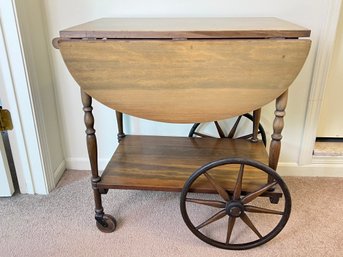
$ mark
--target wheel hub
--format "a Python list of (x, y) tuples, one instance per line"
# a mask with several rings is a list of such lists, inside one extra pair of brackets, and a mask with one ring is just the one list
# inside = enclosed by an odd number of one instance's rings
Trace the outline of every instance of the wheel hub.
[(244, 211), (244, 207), (242, 203), (238, 201), (231, 201), (227, 203), (226, 208), (226, 212), (229, 216), (234, 217), (239, 217)]

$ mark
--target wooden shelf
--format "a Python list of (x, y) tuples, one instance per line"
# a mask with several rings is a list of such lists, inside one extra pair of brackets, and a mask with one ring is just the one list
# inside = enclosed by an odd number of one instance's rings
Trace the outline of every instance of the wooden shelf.
[[(237, 140), (204, 138), (171, 137), (151, 136), (126, 136), (122, 140), (103, 173), (101, 177), (101, 181), (97, 184), (99, 188), (130, 189), (156, 190), (165, 191), (181, 191), (185, 182), (192, 173), (205, 164), (212, 161), (232, 157), (243, 157), (252, 159), (268, 164), (268, 156), (265, 148), (262, 142), (254, 143), (241, 139)], [(233, 189), (239, 167), (233, 167), (230, 171), (227, 165), (210, 171), (210, 173), (216, 181), (229, 191)], [(243, 179), (243, 191), (251, 191), (266, 183), (267, 179), (266, 174), (254, 168), (246, 167)], [(193, 185), (193, 191), (210, 193), (214, 191), (212, 187), (204, 177)]]

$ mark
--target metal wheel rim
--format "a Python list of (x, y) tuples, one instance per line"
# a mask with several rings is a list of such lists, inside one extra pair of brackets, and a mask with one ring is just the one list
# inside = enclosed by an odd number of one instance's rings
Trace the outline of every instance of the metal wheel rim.
[[(263, 142), (265, 146), (267, 142), (266, 135), (265, 131), (261, 123), (259, 123), (259, 131)], [(196, 130), (199, 126), (202, 123), (194, 123), (188, 135), (188, 137), (193, 137)], [(253, 121), (253, 116), (249, 113), (247, 113), (242, 115), (251, 121)]]
[[(186, 182), (181, 193), (180, 202), (180, 207), (182, 216), (186, 224), (193, 234), (203, 241), (209, 244), (219, 248), (233, 250), (243, 250), (253, 248), (266, 243), (272, 239), (279, 234), (286, 224), (289, 218), (291, 210), (291, 197), (287, 186), (280, 176), (272, 169), (262, 163), (256, 161), (240, 158), (230, 158), (217, 161), (211, 162), (203, 166), (193, 173)], [(247, 243), (237, 244), (227, 244), (213, 240), (209, 238), (196, 229), (189, 217), (187, 212), (186, 203), (186, 197), (190, 187), (197, 178), (204, 173), (209, 170), (215, 167), (224, 165), (229, 164), (240, 164), (242, 163), (257, 168), (264, 171), (269, 175), (273, 176), (277, 183), (280, 187), (285, 198), (285, 202), (284, 213), (282, 217), (276, 226), (268, 234), (264, 236), (260, 239)]]

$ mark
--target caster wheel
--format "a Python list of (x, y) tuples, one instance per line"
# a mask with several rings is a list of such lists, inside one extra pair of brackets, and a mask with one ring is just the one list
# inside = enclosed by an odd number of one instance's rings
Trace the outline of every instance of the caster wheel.
[(114, 231), (116, 227), (116, 221), (114, 217), (110, 215), (106, 214), (104, 214), (102, 219), (101, 220), (97, 220), (96, 223), (97, 228), (102, 232), (106, 233), (110, 233)]
[[(252, 248), (264, 244), (279, 234), (286, 224), (289, 218), (291, 210), (291, 196), (285, 183), (282, 179), (273, 169), (262, 163), (253, 160), (240, 158), (229, 158), (208, 163), (200, 168), (192, 174), (186, 182), (181, 193), (180, 206), (182, 216), (186, 224), (193, 234), (203, 241), (218, 248), (234, 250), (243, 250)], [(215, 194), (197, 193), (192, 192), (194, 187), (208, 184)], [(265, 183), (252, 185), (251, 174), (252, 170), (266, 178)], [(270, 198), (278, 198), (278, 203), (270, 204)], [(273, 179), (268, 182), (268, 177)], [(273, 188), (273, 192), (268, 191)]]
[(107, 194), (109, 189), (99, 189), (99, 193), (102, 194)]
[[(253, 116), (247, 112), (246, 114), (230, 119), (226, 121), (220, 125), (218, 121), (216, 121), (209, 123), (197, 123), (193, 124), (188, 136), (191, 137), (205, 137), (218, 138), (224, 138), (247, 139), (251, 139), (252, 137)], [(259, 124), (258, 134), (260, 138), (263, 142), (266, 147), (266, 135), (263, 126)], [(215, 134), (211, 128), (214, 123), (218, 135)]]
[(274, 204), (278, 204), (280, 199), (278, 196), (274, 196), (276, 197), (271, 197), (269, 198), (270, 202), (270, 203)]

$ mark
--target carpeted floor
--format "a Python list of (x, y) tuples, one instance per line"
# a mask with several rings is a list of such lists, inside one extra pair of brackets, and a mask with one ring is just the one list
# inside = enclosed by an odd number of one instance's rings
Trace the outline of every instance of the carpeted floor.
[(185, 256), (189, 257), (194, 256), (252, 256), (256, 257), (263, 256), (343, 256), (343, 178), (316, 178), (286, 177), (285, 179), (292, 194), (293, 206), (291, 217), (287, 225), (279, 235), (267, 244), (247, 251), (228, 251), (215, 248), (202, 242), (191, 233), (183, 222), (179, 209), (179, 193), (120, 190), (110, 190), (108, 194), (103, 197), (105, 212), (115, 216), (118, 223), (117, 231), (110, 234), (105, 234), (98, 231), (93, 220), (93, 202), (92, 193), (87, 172), (73, 171), (66, 172), (57, 189), (47, 196), (17, 195), (11, 198), (0, 199), (0, 256), (6, 257), (19, 256), (114, 256), (118, 257), (141, 256)]
[(343, 143), (341, 142), (319, 142), (321, 141), (317, 142), (316, 141), (313, 153), (314, 156), (343, 156)]

